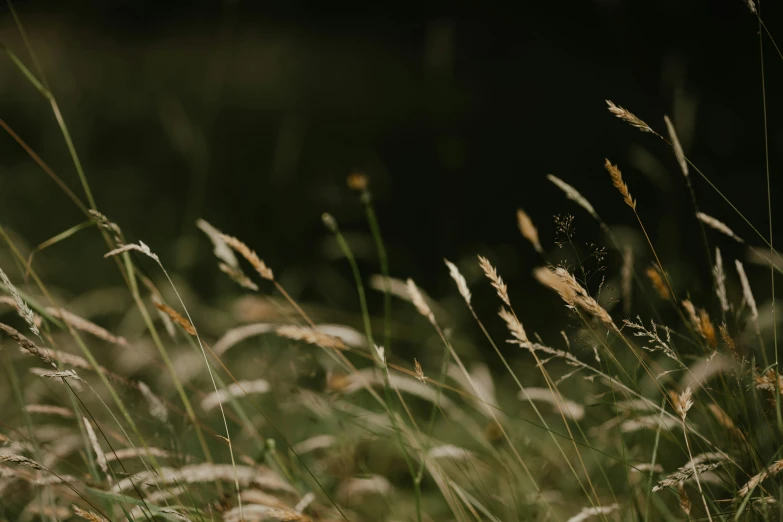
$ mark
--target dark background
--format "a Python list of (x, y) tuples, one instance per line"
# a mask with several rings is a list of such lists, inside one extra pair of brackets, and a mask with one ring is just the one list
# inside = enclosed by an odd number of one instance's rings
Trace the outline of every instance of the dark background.
[[(606, 156), (621, 167), (657, 248), (681, 285), (698, 290), (708, 284), (710, 274), (686, 185), (668, 146), (614, 118), (606, 111), (605, 98), (624, 106), (664, 134), (663, 114), (672, 115), (688, 155), (761, 231), (768, 230), (758, 21), (741, 0), (678, 1), (588, 0), (567, 2), (487, 3), (441, 10), (425, 5), (362, 14), (339, 4), (228, 2), (19, 2), (15, 4), (71, 131), (99, 207), (133, 239), (142, 239), (206, 298), (230, 286), (217, 272), (208, 243), (193, 226), (198, 216), (247, 241), (301, 295), (353, 304), (354, 296), (336, 297), (324, 266), (335, 252), (319, 219), (324, 210), (335, 214), (369, 272), (378, 271), (360, 204), (344, 183), (353, 170), (367, 172), (396, 277), (414, 276), (433, 293), (451, 291), (441, 257), (464, 260), (478, 253), (489, 254), (521, 294), (534, 286), (527, 273), (542, 261), (517, 233), (514, 211), (523, 206), (537, 223), (551, 262), (559, 259), (553, 243), (553, 214), (574, 213), (578, 240), (607, 244), (594, 223), (544, 178), (552, 172), (581, 190), (608, 223), (626, 225), (638, 235), (635, 219), (611, 185), (602, 165)], [(0, 221), (32, 247), (82, 221), (83, 217), (12, 139), (0, 133)], [(0, 116), (81, 196), (80, 185), (49, 106), (4, 56), (0, 63)], [(36, 260), (42, 272), (67, 292), (78, 293), (116, 281), (117, 271), (101, 258), (105, 248), (91, 229), (50, 248)], [(764, 39), (773, 206), (777, 200), (783, 139), (779, 106), (783, 62), (768, 38)], [(700, 207), (757, 245), (761, 241), (695, 172), (693, 180)], [(6, 6), (0, 8), (1, 39), (30, 66), (31, 62)], [(773, 36), (783, 28), (780, 5), (770, 2), (761, 11)], [(619, 273), (620, 256), (610, 251), (606, 274)], [(649, 252), (640, 248), (639, 267), (648, 262)]]

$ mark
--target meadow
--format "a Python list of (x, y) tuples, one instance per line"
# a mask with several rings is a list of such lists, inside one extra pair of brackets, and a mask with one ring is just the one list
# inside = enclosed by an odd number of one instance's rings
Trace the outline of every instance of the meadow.
[[(3, 57), (56, 121), (58, 146), (66, 149), (70, 164), (53, 165), (4, 119), (1, 129), (80, 219), (40, 244), (27, 242), (5, 216), (0, 225), (0, 520), (15, 521), (450, 521), (781, 520), (783, 416), (775, 289), (783, 264), (774, 244), (769, 140), (765, 140), (767, 191), (755, 195), (769, 222), (753, 223), (679, 142), (676, 118), (606, 100), (604, 117), (645, 143), (660, 145), (674, 167), (690, 241), (709, 270), (698, 279), (664, 246), (649, 221), (650, 191), (637, 191), (632, 167), (611, 158), (590, 167), (602, 171), (604, 197), (595, 205), (584, 196), (583, 178), (540, 174), (558, 193), (548, 216), (509, 207), (528, 281), (540, 294), (506, 283), (503, 257), (486, 248), (458, 259), (433, 259), (433, 281), (397, 273), (374, 197), (372, 174), (347, 171), (338, 189), (361, 219), (362, 242), (324, 207), (318, 225), (330, 255), (307, 266), (329, 265), (341, 275), (323, 284), (353, 304), (344, 311), (300, 289), (301, 268), (286, 275), (285, 252), (264, 253), (260, 236), (241, 236), (196, 216), (187, 226), (193, 252), (204, 254), (210, 268), (193, 281), (180, 275), (163, 242), (148, 240), (98, 204), (68, 121), (27, 38), (24, 22), (12, 8), (20, 48), (3, 45)], [(44, 271), (52, 252), (71, 248), (70, 259), (93, 255), (115, 284), (96, 287), (49, 279)], [(746, 0), (747, 16), (756, 17), (762, 41), (776, 50), (776, 67), (783, 59), (753, 0)], [(722, 203), (733, 219), (721, 221), (699, 209), (704, 192)], [(521, 312), (533, 306), (545, 310), (547, 328), (537, 333)], [(207, 279), (221, 292), (205, 300), (196, 288)], [(624, 216), (622, 226), (605, 221), (603, 215)], [(539, 233), (554, 214), (554, 234)], [(77, 173), (72, 184), (59, 173), (66, 168)], [(762, 75), (765, 129), (767, 92)]]

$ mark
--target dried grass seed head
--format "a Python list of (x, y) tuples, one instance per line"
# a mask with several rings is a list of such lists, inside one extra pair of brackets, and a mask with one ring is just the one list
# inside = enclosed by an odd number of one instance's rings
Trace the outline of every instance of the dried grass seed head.
[(695, 217), (708, 226), (740, 243), (745, 243), (744, 239), (735, 234), (732, 229), (722, 222), (717, 219), (702, 212), (697, 212)]
[(667, 129), (675, 155), (683, 175), (687, 177), (689, 176), (689, 167), (681, 144), (675, 129), (669, 117), (664, 115), (665, 124), (666, 122)]
[(508, 331), (511, 333), (512, 337), (522, 345), (529, 345), (530, 342), (521, 323), (515, 315), (505, 308), (501, 308), (498, 315), (503, 319), (506, 324)]
[(37, 325), (38, 323), (36, 316), (21, 296), (17, 289), (12, 283), (5, 272), (0, 267), (0, 280), (11, 295), (15, 303), (18, 313), (27, 324), (35, 336), (40, 336), (40, 332)]
[(419, 313), (428, 319), (431, 324), (435, 325), (435, 317), (430, 307), (423, 296), (421, 292), (413, 280), (409, 278), (406, 283), (408, 295)]
[(592, 217), (598, 220), (599, 218), (593, 206), (575, 188), (552, 174), (548, 174), (547, 179), (549, 180), (565, 193), (566, 197), (576, 203), (589, 213)]
[(506, 305), (510, 307), (510, 300), (508, 294), (507, 286), (497, 272), (495, 268), (486, 257), (478, 255), (478, 258), (480, 267), (493, 286), (496, 290), (498, 296)]
[(659, 267), (656, 265), (651, 265), (646, 269), (645, 273), (661, 299), (665, 300), (669, 300), (671, 296), (669, 289), (661, 274)]
[(45, 349), (39, 347), (25, 336), (12, 327), (0, 322), (0, 330), (4, 332), (16, 341), (21, 349), (37, 357), (54, 368), (58, 368)]
[(716, 248), (715, 255), (715, 265), (713, 269), (713, 274), (716, 285), (716, 295), (718, 296), (722, 312), (728, 312), (730, 308), (728, 301), (725, 283), (726, 279), (720, 248)]
[(274, 281), (274, 275), (272, 270), (259, 257), (255, 251), (251, 249), (241, 241), (235, 237), (220, 233), (220, 238), (232, 249), (238, 253), (248, 261), (262, 278), (270, 281)]
[(651, 127), (635, 115), (626, 109), (613, 103), (611, 100), (605, 100), (608, 107), (609, 112), (619, 118), (644, 132), (648, 132), (654, 134), (656, 134)]
[(757, 323), (759, 318), (758, 308), (743, 265), (739, 260), (735, 260), (735, 266), (740, 279), (743, 292), (743, 296), (746, 303), (750, 307), (752, 319)]
[(567, 270), (561, 267), (552, 268), (540, 267), (534, 270), (534, 276), (541, 283), (551, 288), (557, 292), (569, 307), (579, 307), (598, 319), (611, 329), (615, 331), (619, 331), (608, 312), (597, 303)]
[(444, 258), (444, 261), (448, 268), (451, 278), (456, 282), (459, 292), (468, 306), (470, 306), (472, 296), (465, 279), (455, 264)]
[(196, 330), (192, 323), (175, 310), (159, 300), (154, 296), (152, 300), (156, 308), (167, 315), (172, 321), (182, 327), (185, 332), (191, 335), (196, 335)]
[(617, 166), (612, 164), (608, 159), (605, 159), (605, 168), (610, 175), (613, 184), (621, 194), (625, 203), (635, 211), (636, 209), (636, 202), (632, 197), (626, 184), (624, 183), (621, 172)]
[(540, 242), (538, 231), (529, 215), (523, 209), (517, 209), (517, 222), (520, 232), (533, 246), (538, 253), (543, 254), (543, 249)]
[(151, 251), (150, 247), (140, 240), (138, 244), (132, 243), (123, 245), (105, 254), (104, 258), (112, 257), (130, 251), (137, 251), (151, 258), (160, 264), (159, 257)]
[(347, 349), (346, 344), (339, 338), (325, 334), (313, 328), (293, 325), (283, 325), (278, 327), (275, 331), (276, 335), (289, 339), (302, 341), (327, 349), (332, 349), (343, 350)]
[(690, 410), (694, 403), (692, 396), (692, 390), (689, 385), (683, 392), (678, 395), (674, 395), (673, 399), (675, 410), (682, 420), (684, 421), (686, 417), (689, 410)]

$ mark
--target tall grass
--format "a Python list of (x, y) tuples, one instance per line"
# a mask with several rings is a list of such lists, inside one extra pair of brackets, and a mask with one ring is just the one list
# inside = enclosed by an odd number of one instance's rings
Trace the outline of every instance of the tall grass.
[[(5, 46), (5, 53), (49, 105), (77, 173), (86, 202), (4, 121), (1, 125), (87, 219), (28, 252), (2, 227), (0, 335), (6, 382), (0, 384), (0, 520), (334, 521), (339, 520), (496, 521), (519, 520), (779, 520), (783, 463), (781, 396), (774, 289), (780, 256), (773, 247), (769, 156), (766, 152), (769, 236), (752, 225), (685, 152), (671, 118), (663, 117), (666, 135), (625, 108), (607, 101), (609, 113), (669, 146), (688, 193), (710, 266), (711, 292), (699, 292), (675, 277), (670, 267), (682, 260), (661, 258), (639, 212), (648, 198), (632, 198), (633, 176), (608, 160), (592, 168), (607, 170), (605, 206), (617, 204), (610, 184), (619, 192), (647, 246), (633, 253), (575, 186), (551, 174), (547, 177), (580, 209), (577, 216), (558, 219), (558, 238), (540, 237), (535, 217), (517, 209), (516, 221), (530, 257), (531, 277), (562, 299), (562, 312), (550, 318), (562, 335), (545, 340), (525, 324), (523, 298), (504, 280), (492, 254), (433, 264), (433, 278), (451, 277), (457, 291), (431, 298), (436, 281), (415, 282), (394, 270), (373, 204), (369, 177), (353, 173), (347, 187), (358, 193), (378, 259), (381, 277), (368, 280), (334, 217), (327, 213), (322, 218), (345, 263), (335, 265), (352, 281), (361, 314), (334, 325), (333, 317), (350, 317), (299, 299), (283, 285), (286, 266), (271, 268), (252, 247), (255, 238), (238, 239), (201, 220), (197, 223), (216, 258), (215, 277), (228, 277), (237, 284), (229, 307), (220, 312), (196, 299), (145, 242), (128, 242), (125, 230), (100, 210), (61, 110), (14, 11), (34, 68)], [(101, 316), (105, 301), (80, 310), (39, 275), (35, 261), (49, 246), (66, 242), (85, 229), (93, 230), (127, 297), (122, 307)], [(749, 262), (770, 269), (770, 306), (759, 305), (742, 260), (723, 258), (720, 248), (725, 242), (747, 251)], [(731, 226), (699, 211), (694, 184), (704, 182), (738, 214)], [(584, 250), (572, 227), (573, 220), (596, 220), (603, 234), (599, 246)], [(621, 278), (623, 313), (601, 292), (607, 277)], [(476, 304), (490, 286), (500, 301), (499, 319)], [(773, 43), (754, 1), (747, 1), (751, 13), (758, 18), (760, 35)], [(383, 309), (373, 309), (370, 288), (383, 292)]]

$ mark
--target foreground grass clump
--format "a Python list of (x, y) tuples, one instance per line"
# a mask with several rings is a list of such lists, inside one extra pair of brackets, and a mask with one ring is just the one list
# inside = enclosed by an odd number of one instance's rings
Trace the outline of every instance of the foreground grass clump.
[[(562, 335), (545, 340), (524, 325), (522, 300), (505, 281), (489, 255), (445, 264), (441, 273), (453, 280), (452, 296), (428, 296), (435, 284), (394, 277), (365, 175), (353, 174), (347, 182), (365, 211), (381, 274), (367, 277), (334, 217), (324, 213), (323, 222), (354, 285), (359, 317), (300, 301), (284, 286), (285, 267), (271, 267), (245, 242), (201, 220), (196, 223), (216, 255), (215, 277), (229, 277), (237, 290), (216, 306), (198, 302), (186, 283), (168, 272), (166, 259), (142, 241), (128, 241), (125, 230), (97, 209), (66, 124), (44, 79), (7, 53), (52, 107), (82, 182), (86, 204), (29, 147), (25, 150), (85, 213), (86, 223), (67, 230), (42, 246), (63, 242), (87, 227), (117, 270), (117, 289), (85, 289), (85, 299), (65, 299), (54, 281), (43, 281), (32, 255), (2, 226), (0, 352), (6, 377), (0, 384), (0, 520), (244, 521), (475, 520), (772, 520), (780, 518), (783, 422), (774, 294), (775, 274), (781, 265), (771, 239), (746, 222), (760, 246), (753, 247), (725, 224), (699, 211), (691, 176), (711, 182), (684, 153), (671, 120), (665, 117), (666, 135), (622, 107), (608, 101), (609, 113), (670, 146), (693, 202), (693, 221), (698, 223), (711, 268), (707, 291), (686, 284), (670, 267), (678, 261), (660, 258), (639, 211), (645, 206), (619, 164), (604, 162), (609, 205), (626, 205), (646, 247), (633, 249), (574, 186), (553, 175), (547, 176), (580, 210), (556, 217), (557, 234), (550, 246), (526, 211), (516, 211), (520, 234), (528, 241), (531, 276), (566, 305), (551, 321), (563, 327)], [(757, 304), (747, 273), (757, 269), (724, 255), (723, 251), (741, 252), (771, 274), (771, 307)], [(604, 235), (585, 247), (575, 233), (574, 220), (593, 220)], [(383, 293), (377, 311), (370, 292)], [(620, 291), (606, 292), (610, 279)]]

